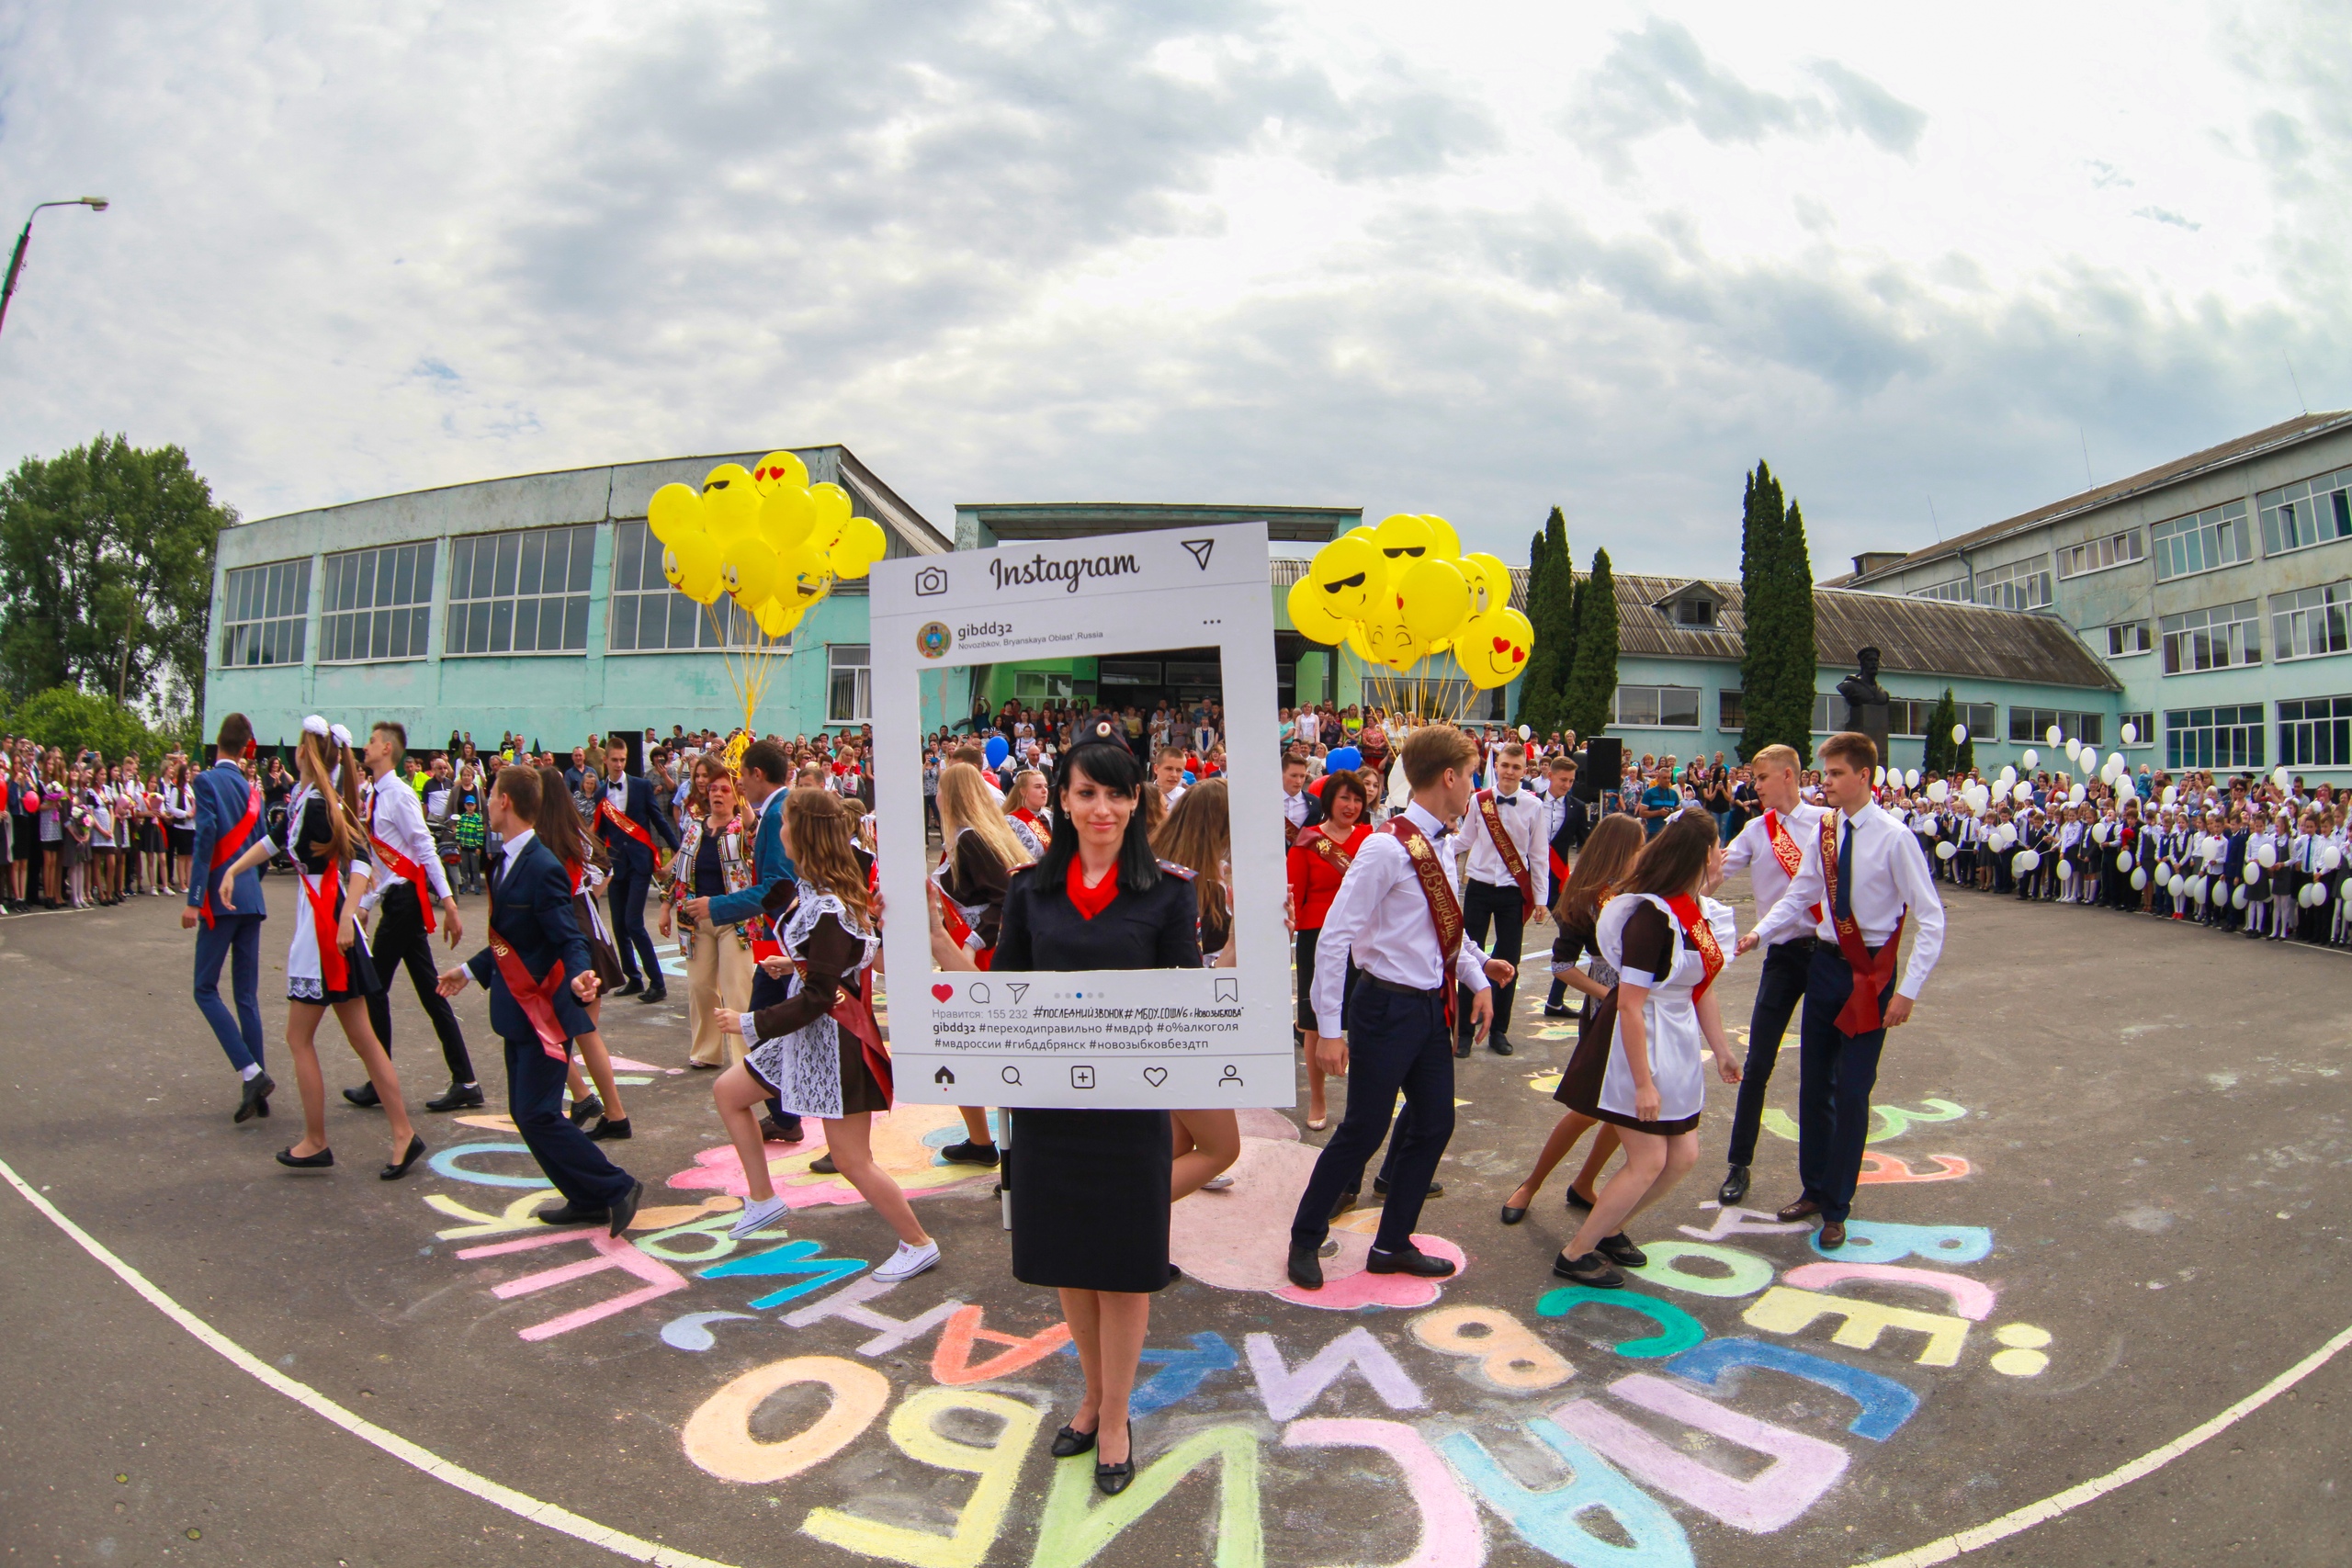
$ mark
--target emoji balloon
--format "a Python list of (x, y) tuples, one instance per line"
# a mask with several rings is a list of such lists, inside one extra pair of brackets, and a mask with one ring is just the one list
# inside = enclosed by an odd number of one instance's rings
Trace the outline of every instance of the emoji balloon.
[(1362, 619), (1374, 596), (1385, 590), (1387, 572), (1382, 556), (1370, 539), (1351, 535), (1328, 543), (1316, 552), (1305, 580), (1317, 590), (1321, 604), (1328, 614), (1342, 622)]
[(1508, 606), (1511, 590), (1510, 569), (1501, 559), (1486, 552), (1474, 552), (1460, 558), (1459, 565), (1471, 584), (1471, 615), (1483, 615), (1495, 608)]
[(761, 500), (760, 532), (774, 550), (790, 551), (807, 540), (816, 525), (815, 504), (808, 491), (802, 486), (778, 481), (771, 483)]
[(704, 529), (701, 497), (698, 492), (686, 484), (674, 482), (661, 487), (650, 498), (648, 507), (648, 527), (655, 537), (666, 545), (684, 533), (701, 533)]
[(1533, 640), (1533, 628), (1524, 614), (1505, 606), (1467, 621), (1454, 637), (1453, 653), (1474, 687), (1484, 691), (1505, 685), (1522, 671)]
[(1448, 521), (1433, 514), (1421, 514), (1422, 520), (1430, 527), (1432, 536), (1431, 558), (1455, 561), (1461, 555), (1459, 539), (1455, 530)]
[(749, 472), (737, 464), (723, 464), (713, 469), (704, 481), (703, 504), (707, 531), (724, 547), (740, 538), (754, 534), (759, 526), (762, 501), (754, 488)]
[(786, 449), (766, 454), (752, 470), (752, 477), (754, 490), (764, 497), (781, 485), (804, 490), (808, 483), (807, 468), (795, 454)]
[(739, 606), (750, 610), (772, 599), (779, 580), (779, 565), (776, 552), (762, 538), (755, 535), (728, 547), (724, 553), (721, 572), (723, 584)]
[(1413, 562), (1394, 579), (1401, 619), (1422, 646), (1452, 636), (1469, 614), (1470, 588), (1461, 570), (1451, 559), (1425, 558)]
[(1375, 546), (1388, 565), (1392, 582), (1412, 564), (1430, 556), (1435, 541), (1435, 536), (1426, 521), (1418, 515), (1399, 513), (1385, 518), (1375, 530)]
[(888, 539), (879, 525), (870, 518), (852, 517), (840, 541), (833, 547), (830, 558), (833, 572), (840, 578), (854, 580), (865, 577), (873, 562), (883, 558), (888, 547)]
[(778, 600), (772, 598), (753, 611), (753, 619), (764, 635), (772, 639), (780, 638), (789, 634), (798, 623), (805, 612), (786, 605)]
[(1309, 640), (1328, 646), (1341, 642), (1348, 635), (1348, 625), (1329, 611), (1320, 601), (1325, 597), (1310, 578), (1303, 576), (1289, 590), (1286, 605), (1294, 628)]
[(666, 547), (663, 558), (664, 578), (687, 598), (705, 605), (714, 603), (721, 590), (720, 579), (721, 553), (719, 545), (707, 535), (684, 535)]

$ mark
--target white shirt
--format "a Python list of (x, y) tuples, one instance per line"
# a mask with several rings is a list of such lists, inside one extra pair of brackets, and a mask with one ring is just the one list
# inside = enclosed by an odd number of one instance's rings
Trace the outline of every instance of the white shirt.
[(1307, 795), (1302, 791), (1296, 794), (1285, 794), (1283, 797), (1283, 818), (1294, 828), (1301, 827), (1306, 824), (1307, 814)]
[[(1392, 835), (1376, 831), (1360, 847), (1329, 909), (1317, 947), (1312, 998), (1319, 1033), (1335, 1037), (1343, 1032), (1342, 1005), (1346, 966), (1350, 957), (1370, 976), (1425, 991), (1435, 990), (1445, 979), (1430, 909), (1405, 845)], [(1451, 830), (1416, 802), (1402, 813), (1431, 841), (1450, 886), (1460, 895), (1459, 870), (1447, 844)], [(1456, 957), (1454, 978), (1476, 992), (1489, 988), (1484, 969), (1487, 953), (1465, 939)]]
[[(1746, 825), (1726, 852), (1724, 870), (1727, 878), (1746, 871), (1751, 875), (1757, 909), (1770, 912), (1787, 891), (1792, 880), (1773, 850), (1766, 816), (1758, 815)], [(1801, 803), (1794, 812), (1778, 818), (1802, 852), (1809, 843), (1817, 849), (1820, 818), (1826, 814), (1822, 807)]]
[(535, 829), (526, 826), (511, 838), (500, 840), (503, 853), (499, 863), (498, 878), (500, 882), (527, 844), (535, 839)]
[[(1857, 815), (1840, 819), (1839, 839), (1852, 832), (1850, 901), (1852, 913), (1866, 946), (1876, 948), (1887, 942), (1907, 909), (1917, 933), (1913, 952), (1896, 993), (1915, 1001), (1939, 956), (1944, 932), (1944, 913), (1926, 858), (1914, 837), (1893, 817), (1875, 806), (1865, 806)], [(1831, 888), (1834, 869), (1825, 877), (1818, 823), (1811, 834), (1799, 838), (1804, 859), (1787, 890), (1758, 924), (1755, 932), (1766, 945), (1800, 934), (1809, 925), (1822, 943), (1837, 946)], [(1816, 923), (1810, 911), (1818, 904), (1822, 916)]]
[[(434, 903), (451, 897), (447, 875), (414, 790), (392, 770), (370, 784), (366, 809), (368, 833), (424, 869)], [(369, 888), (360, 902), (363, 909), (373, 909), (392, 886), (406, 886), (405, 879), (385, 868), (382, 874), (371, 877)], [(376, 859), (371, 843), (366, 858)]]
[[(1538, 906), (1549, 904), (1548, 810), (1546, 803), (1523, 788), (1509, 795), (1495, 795), (1497, 813), (1528, 872)], [(1456, 842), (1455, 853), (1467, 853), (1467, 876), (1492, 886), (1516, 887), (1517, 884), (1490, 836), (1482, 812), (1475, 797)]]

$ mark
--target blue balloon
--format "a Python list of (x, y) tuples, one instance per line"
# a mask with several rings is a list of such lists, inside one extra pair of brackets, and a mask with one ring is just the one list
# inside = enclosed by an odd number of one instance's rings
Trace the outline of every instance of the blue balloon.
[(1182, 782), (1187, 788), (1197, 782), (1195, 774), (1188, 769), (1182, 774)]
[(1346, 771), (1355, 771), (1363, 767), (1363, 758), (1359, 748), (1351, 746), (1335, 749), (1328, 753), (1326, 759), (1327, 772)]
[(984, 753), (990, 768), (1001, 766), (1009, 754), (1009, 742), (1000, 734), (990, 736), (985, 743)]

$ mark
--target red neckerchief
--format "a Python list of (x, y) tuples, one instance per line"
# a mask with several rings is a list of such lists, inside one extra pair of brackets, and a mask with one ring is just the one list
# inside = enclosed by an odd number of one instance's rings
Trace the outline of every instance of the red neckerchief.
[(1106, 909), (1117, 897), (1119, 890), (1117, 870), (1115, 865), (1101, 883), (1091, 888), (1085, 886), (1080, 861), (1073, 854), (1066, 878), (1066, 889), (1073, 905), (1084, 918), (1090, 920)]
[(1035, 829), (1039, 819), (1036, 814), (1029, 808), (1024, 807), (1016, 808), (1012, 815)]
[(1693, 1002), (1704, 995), (1724, 965), (1724, 958), (1713, 928), (1695, 899), (1688, 895), (1668, 897), (1665, 901), (1679, 925), (1689, 944), (1701, 953), (1704, 969), (1703, 978), (1692, 990)]

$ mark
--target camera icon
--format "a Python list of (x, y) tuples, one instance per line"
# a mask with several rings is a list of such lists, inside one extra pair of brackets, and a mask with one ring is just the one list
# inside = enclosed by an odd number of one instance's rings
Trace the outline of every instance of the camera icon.
[(1090, 1066), (1073, 1066), (1070, 1069), (1070, 1081), (1072, 1089), (1090, 1089), (1095, 1087), (1095, 1079), (1094, 1069)]
[(948, 588), (948, 579), (945, 570), (936, 567), (925, 567), (916, 574), (914, 592), (919, 596), (933, 596), (944, 593)]

